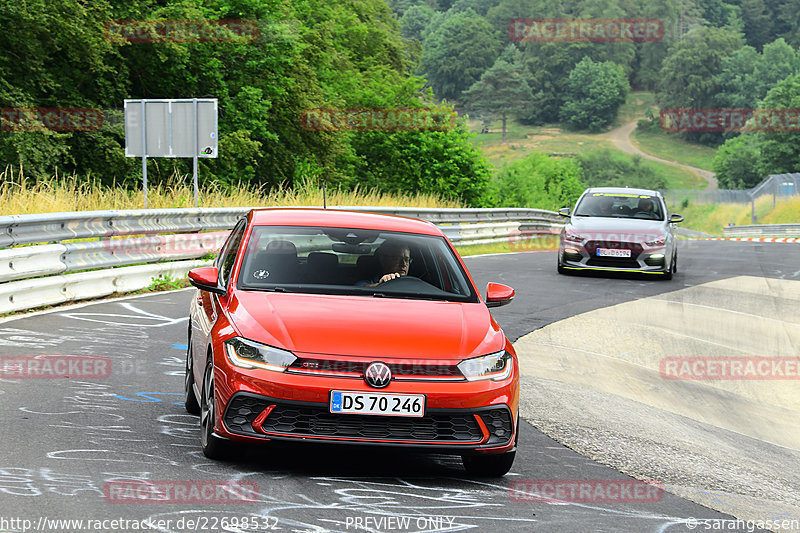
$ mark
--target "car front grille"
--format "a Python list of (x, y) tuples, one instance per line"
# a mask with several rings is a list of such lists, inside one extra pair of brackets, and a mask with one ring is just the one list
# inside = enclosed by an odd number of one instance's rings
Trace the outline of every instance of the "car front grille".
[(628, 258), (598, 257), (592, 257), (585, 263), (589, 266), (607, 267), (618, 268), (640, 268), (640, 264), (635, 260)]
[[(331, 414), (327, 405), (307, 402), (290, 402), (262, 397), (249, 393), (237, 393), (230, 401), (223, 417), (227, 429), (236, 434), (258, 437), (309, 438), (449, 445), (454, 444), (475, 444), (484, 440), (484, 434), (475, 415), (479, 416), (490, 436), (483, 444), (500, 445), (508, 443), (513, 433), (511, 412), (504, 407), (471, 410), (465, 409), (451, 410), (429, 409), (422, 418), (373, 415)], [(256, 430), (252, 424), (268, 406), (274, 406), (260, 425), (262, 432)]]
[[(595, 240), (586, 242), (585, 248), (590, 253), (590, 257), (586, 264), (592, 266), (618, 268), (640, 268), (637, 258), (643, 251), (641, 244), (636, 243)], [(597, 248), (626, 249), (631, 250), (631, 257), (597, 257)]]
[[(355, 376), (363, 376), (367, 366), (372, 362), (326, 359), (299, 358), (289, 367), (292, 372), (315, 374), (334, 373), (351, 374)], [(390, 368), (393, 376), (443, 377), (452, 378), (464, 378), (456, 365), (436, 364), (404, 363), (394, 363), (390, 362), (386, 365)]]

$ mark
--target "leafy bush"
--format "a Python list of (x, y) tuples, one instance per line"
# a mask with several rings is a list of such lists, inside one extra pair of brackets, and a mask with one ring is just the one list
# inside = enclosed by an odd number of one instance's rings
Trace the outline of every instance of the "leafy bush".
[(542, 152), (535, 152), (526, 158), (505, 165), (498, 173), (492, 187), (496, 204), (505, 207), (523, 207), (555, 210), (562, 207), (573, 205), (585, 188), (580, 177), (580, 168), (573, 159), (559, 159), (551, 157)]
[(646, 165), (640, 156), (633, 156), (629, 158), (622, 154), (614, 152), (608, 149), (602, 149), (578, 155), (578, 161), (582, 170), (584, 182), (590, 187), (606, 186), (642, 188), (649, 189), (666, 189), (666, 181), (661, 177), (657, 176), (653, 169)]
[(421, 132), (361, 132), (353, 135), (351, 143), (357, 155), (353, 165), (353, 174), (359, 176), (358, 187), (363, 190), (375, 188), (383, 192), (418, 191), (437, 195), (443, 198), (461, 198), (467, 205), (477, 207), (490, 205), (489, 187), (490, 173), (485, 159), (469, 141), (469, 133), (465, 125), (459, 122), (454, 129), (443, 131)]
[(761, 158), (758, 146), (759, 140), (759, 134), (744, 134), (727, 141), (719, 148), (712, 162), (712, 168), (715, 172), (721, 189), (748, 189), (759, 183), (763, 178), (761, 172)]

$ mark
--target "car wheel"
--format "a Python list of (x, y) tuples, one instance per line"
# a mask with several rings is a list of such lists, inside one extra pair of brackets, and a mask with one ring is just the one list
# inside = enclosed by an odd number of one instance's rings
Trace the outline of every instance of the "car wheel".
[(186, 357), (185, 374), (185, 408), (187, 412), (193, 415), (201, 415), (201, 409), (194, 391), (193, 363), (191, 333), (190, 333)]
[(664, 274), (664, 279), (666, 280), (670, 280), (673, 278), (673, 274), (678, 271), (677, 270), (677, 256), (674, 256), (671, 264), (669, 270), (665, 271)]
[(216, 416), (214, 394), (214, 382), (213, 357), (210, 353), (204, 376), (202, 391), (200, 422), (201, 422), (201, 444), (202, 450), (205, 456), (211, 459), (224, 459), (227, 455), (229, 443), (214, 434), (214, 427)]
[(475, 476), (484, 477), (503, 477), (511, 468), (515, 458), (516, 450), (502, 454), (486, 455), (466, 455), (462, 456), (462, 461), (467, 473)]

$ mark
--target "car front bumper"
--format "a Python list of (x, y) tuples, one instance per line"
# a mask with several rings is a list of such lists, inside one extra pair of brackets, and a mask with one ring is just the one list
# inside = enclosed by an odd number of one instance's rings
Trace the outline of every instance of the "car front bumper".
[[(477, 381), (393, 381), (384, 389), (371, 388), (361, 379), (306, 375), (235, 368), (226, 361), (216, 368), (215, 380), (217, 408), (216, 434), (227, 439), (242, 441), (277, 440), (406, 447), (441, 453), (503, 453), (515, 449), (519, 395), (519, 369), (515, 358), (510, 377), (502, 381), (483, 380)], [(421, 394), (425, 396), (425, 410), (423, 417), (330, 413), (330, 394), (334, 389), (368, 393)]]

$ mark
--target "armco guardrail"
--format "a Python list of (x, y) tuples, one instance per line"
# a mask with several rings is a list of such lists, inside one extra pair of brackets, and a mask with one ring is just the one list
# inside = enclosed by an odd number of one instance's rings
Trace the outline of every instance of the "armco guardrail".
[[(48, 242), (59, 242), (63, 240), (145, 234), (191, 232), (231, 229), (238, 218), (250, 211), (250, 207), (240, 208), (213, 208), (100, 211), (27, 215), (10, 215), (0, 216), (0, 248), (15, 245)], [(386, 207), (338, 206), (331, 209), (347, 209), (412, 217), (427, 220), (437, 224), (448, 224), (538, 220), (560, 222), (557, 214), (546, 210), (517, 208), (501, 209), (452, 209)]]
[(723, 227), (723, 236), (732, 238), (741, 237), (800, 237), (800, 224), (774, 224), (772, 225), (748, 225)]
[[(236, 221), (252, 208), (202, 208), (196, 209), (122, 210), (0, 216), (0, 249), (0, 267), (0, 314), (145, 288), (158, 276), (184, 277), (189, 269), (210, 263), (196, 260), (219, 248)], [(520, 234), (520, 224), (527, 230), (558, 231), (564, 220), (553, 212), (535, 209), (446, 209), (387, 207), (331, 207), (419, 218), (438, 224), (454, 244), (464, 245), (504, 241)], [(99, 239), (87, 242), (63, 242), (82, 239)], [(135, 235), (147, 235), (143, 237), (113, 238)]]

